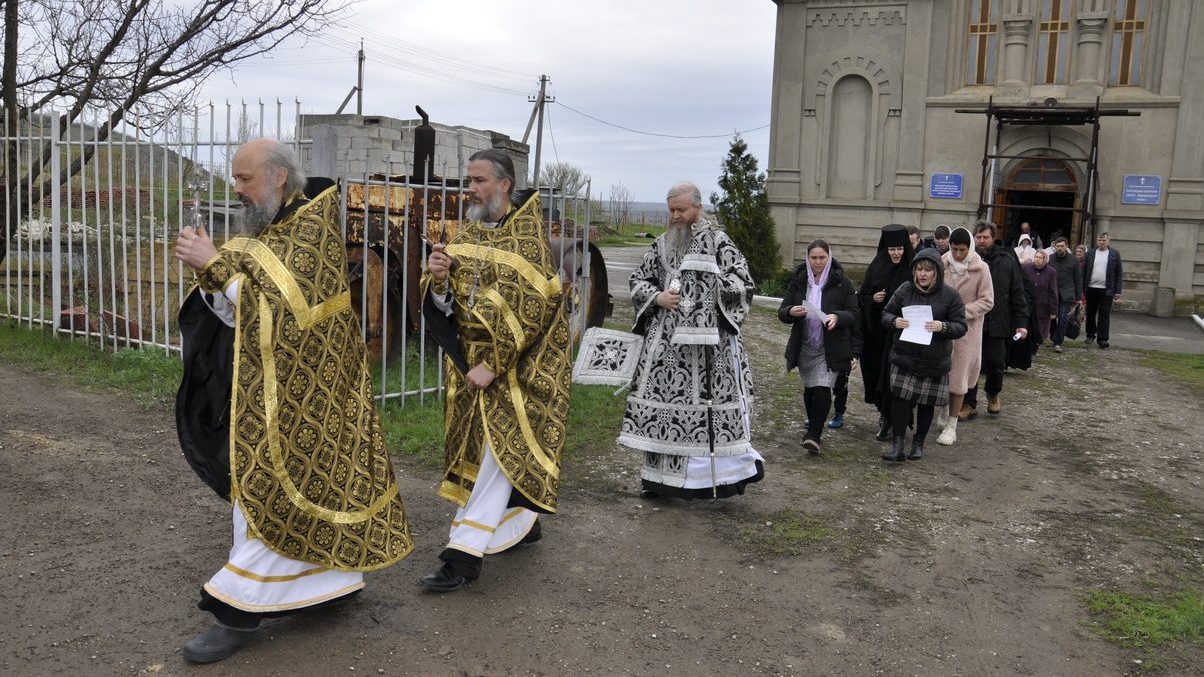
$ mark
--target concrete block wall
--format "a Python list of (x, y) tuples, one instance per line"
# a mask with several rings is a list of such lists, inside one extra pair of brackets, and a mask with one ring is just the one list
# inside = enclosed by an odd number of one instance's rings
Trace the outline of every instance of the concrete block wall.
[[(301, 161), (306, 170), (315, 175), (356, 178), (366, 174), (385, 173), (393, 175), (407, 175), (413, 173), (414, 128), (422, 124), (420, 119), (404, 120), (382, 116), (365, 116), (352, 114), (322, 115), (307, 114), (302, 116), (298, 126), (301, 139), (311, 139), (312, 143), (303, 145)], [(526, 186), (529, 146), (513, 140), (507, 135), (489, 130), (479, 130), (464, 126), (453, 126), (431, 122), (436, 131), (434, 165), (435, 175), (456, 179), (462, 177), (462, 166), (475, 151), (491, 148), (499, 148), (508, 152), (514, 162), (520, 188)]]

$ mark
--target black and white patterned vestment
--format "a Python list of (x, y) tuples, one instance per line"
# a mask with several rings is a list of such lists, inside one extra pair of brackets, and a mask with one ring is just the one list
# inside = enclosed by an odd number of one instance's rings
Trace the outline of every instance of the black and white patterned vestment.
[[(675, 487), (689, 486), (686, 470), (690, 457), (709, 457), (707, 395), (712, 391), (715, 453), (722, 461), (716, 479), (718, 485), (747, 478), (749, 469), (759, 472), (753, 461), (761, 460), (750, 444), (752, 392), (751, 373), (739, 330), (748, 313), (754, 287), (745, 258), (725, 232), (705, 223), (693, 227), (692, 237), (684, 253), (672, 252), (664, 234), (657, 239), (629, 280), (636, 313), (634, 332), (644, 337), (643, 352), (634, 374), (619, 443), (645, 453), (643, 479)], [(680, 281), (682, 297), (677, 311), (667, 311), (654, 303), (655, 294), (667, 289), (674, 278)], [(708, 471), (705, 483), (710, 486), (712, 479)], [(709, 385), (706, 365), (710, 364)]]

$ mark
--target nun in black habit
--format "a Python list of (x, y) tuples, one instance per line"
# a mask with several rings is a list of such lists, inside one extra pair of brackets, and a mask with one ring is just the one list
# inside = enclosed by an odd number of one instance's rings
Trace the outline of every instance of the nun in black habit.
[(911, 263), (915, 253), (904, 225), (890, 224), (882, 228), (875, 257), (869, 265), (858, 294), (863, 324), (863, 344), (861, 364), (866, 402), (875, 406), (879, 413), (879, 426), (876, 439), (883, 441), (890, 439), (891, 392), (889, 378), (889, 355), (895, 332), (885, 329), (881, 322), (881, 312), (898, 287), (911, 279)]

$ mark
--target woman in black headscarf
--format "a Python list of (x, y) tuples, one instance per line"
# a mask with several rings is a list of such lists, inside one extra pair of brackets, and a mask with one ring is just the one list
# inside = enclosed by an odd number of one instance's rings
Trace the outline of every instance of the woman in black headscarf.
[(889, 379), (889, 355), (894, 333), (881, 324), (881, 312), (898, 287), (911, 279), (911, 264), (914, 254), (906, 227), (898, 224), (890, 224), (882, 228), (876, 256), (868, 267), (858, 295), (863, 325), (863, 342), (861, 364), (866, 402), (875, 406), (879, 413), (879, 426), (876, 439), (883, 442), (890, 438), (891, 393)]

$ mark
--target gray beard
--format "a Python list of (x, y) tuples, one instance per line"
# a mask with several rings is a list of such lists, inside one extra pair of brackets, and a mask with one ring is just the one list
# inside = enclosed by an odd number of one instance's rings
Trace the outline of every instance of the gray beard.
[(495, 196), (486, 203), (471, 203), (464, 212), (470, 221), (488, 221), (492, 219), (492, 215), (503, 210), (506, 205), (507, 198), (503, 193)]
[(240, 231), (243, 235), (257, 237), (263, 233), (267, 226), (271, 224), (281, 205), (281, 196), (278, 192), (269, 196), (268, 204), (261, 205), (249, 200), (243, 200), (243, 207), (239, 220)]
[(693, 235), (691, 226), (671, 226), (666, 232), (666, 243), (671, 254), (675, 255), (673, 260), (680, 261), (685, 254)]

